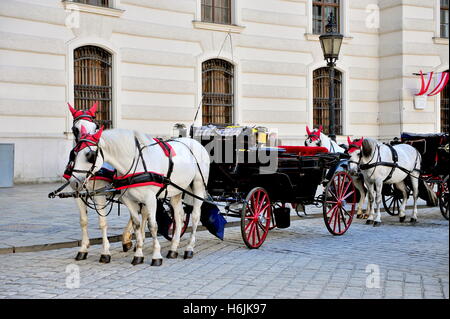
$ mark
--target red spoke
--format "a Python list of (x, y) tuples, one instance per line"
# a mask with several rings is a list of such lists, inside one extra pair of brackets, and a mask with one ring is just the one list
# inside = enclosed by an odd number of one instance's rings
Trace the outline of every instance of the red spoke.
[(348, 199), (347, 198), (354, 193), (354, 191), (352, 191), (349, 193), (344, 197), (343, 196), (342, 200)]
[(347, 185), (345, 189), (342, 194), (343, 195), (345, 195), (347, 192), (349, 188), (352, 183), (353, 182), (349, 181), (348, 180)]
[(252, 219), (245, 227), (244, 229), (245, 233), (248, 229), (250, 225), (254, 223)]

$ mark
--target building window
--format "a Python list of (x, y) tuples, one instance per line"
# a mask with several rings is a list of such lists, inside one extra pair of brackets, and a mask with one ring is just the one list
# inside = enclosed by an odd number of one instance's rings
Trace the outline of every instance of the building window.
[(76, 106), (80, 109), (89, 109), (93, 103), (98, 102), (98, 109), (96, 118), (100, 125), (104, 125), (107, 128), (112, 128), (112, 55), (104, 49), (94, 46), (83, 46), (74, 50), (74, 101)]
[(449, 0), (441, 0), (440, 3), (440, 37), (444, 38), (448, 38), (449, 36)]
[[(441, 124), (441, 132), (446, 132), (448, 133), (450, 128), (449, 125), (449, 115), (450, 111), (449, 106), (449, 85), (446, 85), (440, 94)], [(449, 70), (448, 70), (444, 72), (449, 72)]]
[(234, 92), (234, 66), (229, 62), (219, 59), (212, 59), (202, 63), (202, 89), (203, 93), (202, 106), (202, 121), (203, 125), (211, 124), (220, 125), (229, 125), (233, 124)]
[(103, 7), (112, 7), (112, 0), (73, 0), (73, 2), (77, 2), (79, 3), (91, 5)]
[[(329, 92), (330, 82), (329, 69), (326, 67), (322, 67), (314, 71), (313, 76), (313, 123), (315, 127), (323, 126), (323, 131), (325, 134), (329, 134)], [(342, 120), (342, 72), (335, 70), (334, 84), (335, 84), (334, 98), (335, 102), (335, 117), (336, 121), (335, 126), (335, 131), (336, 135), (343, 135)]]
[(336, 22), (338, 26), (338, 30), (340, 30), (340, 0), (313, 0), (313, 34), (321, 34), (325, 32), (325, 27), (328, 22), (328, 18), (331, 12), (332, 12), (335, 18), (336, 18)]
[(202, 6), (201, 10), (202, 14), (202, 21), (205, 22), (223, 24), (232, 24), (231, 4), (231, 0), (202, 0)]

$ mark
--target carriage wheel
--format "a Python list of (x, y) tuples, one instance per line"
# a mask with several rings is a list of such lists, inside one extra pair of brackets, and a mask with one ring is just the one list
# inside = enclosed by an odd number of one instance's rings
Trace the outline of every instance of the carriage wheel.
[[(392, 184), (384, 184), (383, 187), (382, 196), (382, 200), (383, 206), (385, 210), (389, 215), (393, 216), (397, 216), (400, 212), (400, 208), (403, 202), (403, 196), (401, 192)], [(406, 188), (408, 193), (408, 198), (409, 196), (410, 190), (408, 186), (406, 184)]]
[(271, 224), (272, 207), (270, 201), (267, 191), (261, 187), (256, 187), (249, 192), (247, 196), (241, 212), (241, 231), (244, 242), (248, 248), (252, 249), (259, 248), (267, 237)]
[(449, 220), (449, 195), (448, 182), (449, 176), (446, 176), (443, 181), (440, 185), (440, 190), (439, 203), (440, 209), (442, 214), (445, 219)]
[(355, 212), (356, 204), (356, 190), (351, 176), (346, 171), (342, 171), (335, 173), (330, 181), (327, 185), (324, 194), (323, 209), (323, 213), (325, 224), (329, 232), (334, 235), (341, 235), (345, 233), (350, 226)]
[[(172, 222), (169, 226), (168, 234), (166, 235), (162, 235), (169, 241), (171, 241), (173, 237), (175, 230), (175, 224), (176, 224), (174, 220), (174, 213), (173, 209), (171, 205), (169, 205), (170, 212), (170, 216), (172, 220)], [(190, 214), (185, 214), (185, 217), (183, 225), (181, 230), (180, 239), (184, 234), (188, 226), (190, 218)]]

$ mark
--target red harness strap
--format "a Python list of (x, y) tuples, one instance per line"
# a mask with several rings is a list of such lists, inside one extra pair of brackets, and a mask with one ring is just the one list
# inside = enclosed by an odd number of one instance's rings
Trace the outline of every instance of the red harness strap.
[(145, 186), (151, 186), (164, 187), (164, 180), (166, 177), (162, 174), (155, 172), (148, 172), (142, 172), (120, 176), (115, 176), (113, 184), (116, 190), (120, 190), (130, 188)]
[(154, 138), (154, 140), (162, 149), (167, 158), (168, 157), (172, 156), (172, 157), (176, 156), (176, 153), (172, 146), (168, 143), (158, 138)]

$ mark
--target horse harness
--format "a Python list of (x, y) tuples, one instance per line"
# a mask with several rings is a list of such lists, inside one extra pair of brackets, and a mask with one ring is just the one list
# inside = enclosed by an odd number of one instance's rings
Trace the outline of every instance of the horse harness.
[[(374, 159), (374, 154), (367, 164), (360, 164), (361, 158), (359, 160), (358, 165), (361, 170), (367, 170), (372, 168), (376, 168), (378, 166), (384, 166), (391, 167), (391, 170), (388, 175), (383, 181), (383, 184), (387, 182), (391, 179), (395, 169), (399, 169), (409, 175), (410, 175), (412, 171), (417, 171), (420, 172), (416, 167), (419, 155), (418, 151), (415, 162), (414, 169), (410, 171), (398, 165), (398, 153), (392, 145), (384, 143), (383, 145), (388, 146), (391, 152), (393, 162), (389, 162), (381, 161), (380, 144), (377, 144), (377, 161), (373, 163), (369, 163)], [(375, 170), (374, 169), (370, 177), (374, 174)]]

